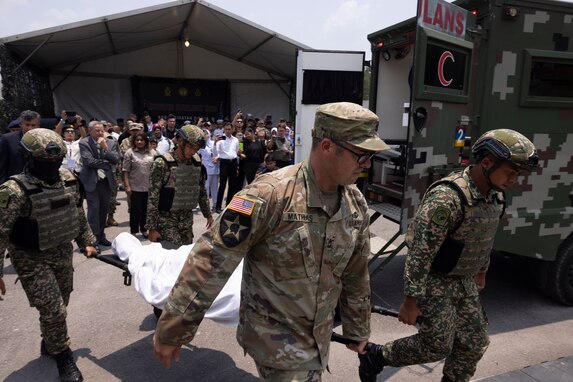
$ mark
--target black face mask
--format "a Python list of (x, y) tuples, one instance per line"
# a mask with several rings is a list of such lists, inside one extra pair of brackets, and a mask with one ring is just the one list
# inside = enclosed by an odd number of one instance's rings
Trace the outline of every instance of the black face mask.
[(49, 184), (53, 184), (60, 180), (59, 169), (61, 166), (63, 158), (56, 161), (41, 161), (33, 159), (29, 162), (29, 172), (37, 178)]

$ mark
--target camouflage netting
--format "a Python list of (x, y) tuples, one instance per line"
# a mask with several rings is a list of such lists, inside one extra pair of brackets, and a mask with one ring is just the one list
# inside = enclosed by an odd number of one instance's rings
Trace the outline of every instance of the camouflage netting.
[(27, 109), (36, 111), (43, 116), (53, 116), (54, 112), (54, 105), (52, 93), (50, 86), (48, 71), (26, 64), (15, 71), (22, 59), (15, 58), (7, 49), (5, 45), (0, 45), (0, 72), (2, 79), (2, 96), (0, 100), (0, 131), (3, 131), (5, 126), (13, 119), (17, 118), (20, 112)]

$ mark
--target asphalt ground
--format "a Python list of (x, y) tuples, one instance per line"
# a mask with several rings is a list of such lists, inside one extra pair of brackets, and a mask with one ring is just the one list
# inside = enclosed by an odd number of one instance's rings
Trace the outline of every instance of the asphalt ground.
[[(182, 351), (181, 360), (166, 371), (153, 356), (151, 341), (156, 322), (152, 309), (137, 293), (133, 286), (124, 286), (122, 270), (94, 259), (87, 259), (76, 250), (74, 256), (75, 277), (74, 288), (68, 310), (68, 327), (77, 364), (87, 381), (258, 381), (255, 364), (235, 342), (235, 327), (227, 327), (205, 320), (201, 325), (194, 341)], [(473, 380), (484, 380), (490, 382), (573, 381), (573, 308), (563, 306), (547, 298), (536, 289), (528, 275), (528, 267), (519, 259), (494, 257), (482, 298), (489, 319), (490, 347), (479, 364)], [(40, 354), (40, 335), (37, 311), (30, 307), (8, 258), (4, 270), (7, 293), (0, 305), (0, 381), (58, 381), (55, 361)], [(372, 279), (373, 303), (386, 308), (398, 309), (402, 296), (402, 276), (405, 250), (401, 252), (384, 270)], [(332, 343), (329, 371), (322, 376), (324, 381), (357, 381), (358, 358), (341, 344)], [(440, 381), (442, 362), (399, 368), (385, 368), (377, 381)], [(395, 318), (373, 314), (371, 342), (381, 343), (416, 333), (416, 328), (401, 324)], [(119, 233), (129, 231), (125, 194), (120, 191), (117, 217), (121, 225), (105, 229), (110, 241)], [(384, 219), (378, 219), (370, 228), (375, 235), (387, 239), (395, 233), (399, 226)], [(197, 238), (205, 229), (205, 219), (196, 212), (194, 230)], [(103, 254), (112, 252), (106, 247)]]

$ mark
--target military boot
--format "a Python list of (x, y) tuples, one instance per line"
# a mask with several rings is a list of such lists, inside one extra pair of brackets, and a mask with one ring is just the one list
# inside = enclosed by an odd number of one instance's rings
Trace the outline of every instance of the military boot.
[(109, 213), (107, 221), (107, 226), (118, 226), (118, 222), (114, 219), (114, 215)]
[(56, 361), (61, 382), (79, 382), (83, 381), (83, 377), (81, 373), (73, 359), (73, 353), (69, 348), (64, 351), (53, 356)]
[(444, 375), (443, 376), (441, 380), (441, 382), (456, 382), (448, 377), (449, 376)]
[(376, 382), (378, 374), (383, 370), (384, 366), (384, 359), (382, 349), (382, 345), (379, 345), (368, 342), (364, 349), (366, 353), (358, 355), (360, 363), (359, 366), (359, 376), (361, 382)]

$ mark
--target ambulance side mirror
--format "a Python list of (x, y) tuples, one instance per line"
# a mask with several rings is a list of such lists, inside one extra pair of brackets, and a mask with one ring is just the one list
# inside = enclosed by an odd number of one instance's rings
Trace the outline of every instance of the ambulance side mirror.
[(414, 111), (412, 116), (414, 124), (415, 129), (419, 132), (423, 129), (426, 121), (427, 116), (427, 112), (425, 108), (423, 107), (419, 107), (414, 110)]

